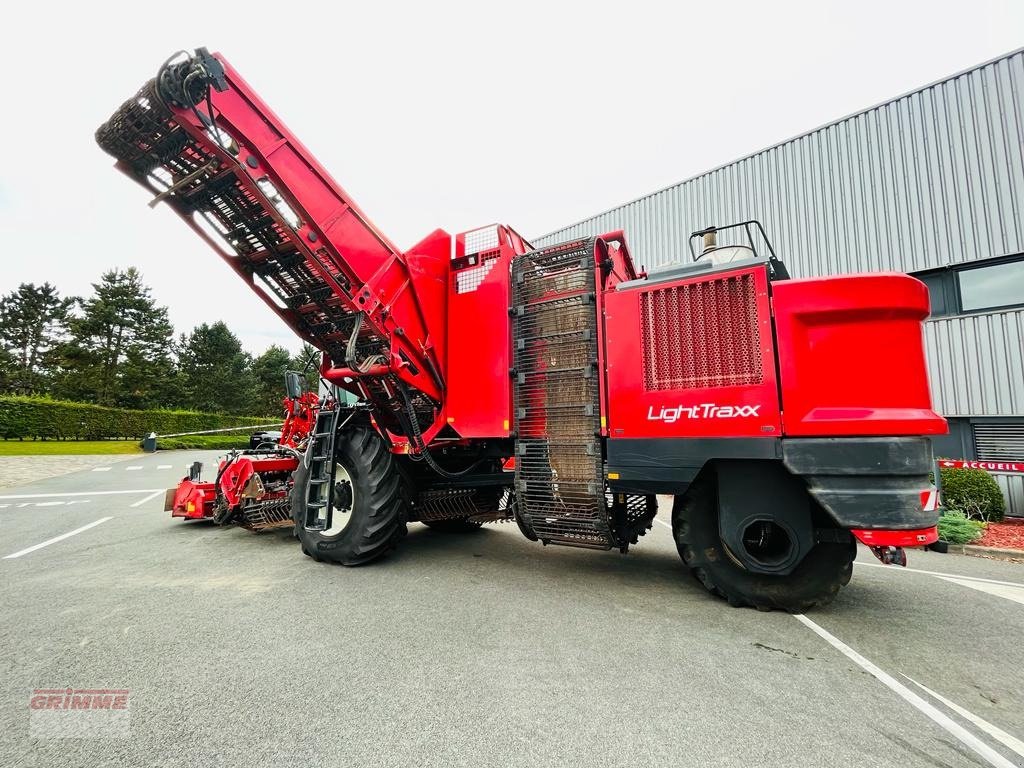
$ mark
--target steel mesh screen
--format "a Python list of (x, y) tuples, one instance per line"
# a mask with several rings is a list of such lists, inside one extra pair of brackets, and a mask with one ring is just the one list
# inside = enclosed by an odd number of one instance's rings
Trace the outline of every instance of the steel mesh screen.
[(745, 273), (706, 281), (666, 287), (645, 292), (640, 296), (642, 350), (645, 388), (651, 390), (694, 389), (762, 383), (763, 375), (754, 273)]
[(520, 513), (542, 541), (606, 549), (613, 543), (604, 495), (603, 460), (599, 438), (600, 426), (596, 331), (597, 318), (594, 297), (594, 240), (578, 240), (517, 257), (513, 267), (515, 314), (514, 330), (516, 383), (514, 387), (517, 442), (516, 487)]

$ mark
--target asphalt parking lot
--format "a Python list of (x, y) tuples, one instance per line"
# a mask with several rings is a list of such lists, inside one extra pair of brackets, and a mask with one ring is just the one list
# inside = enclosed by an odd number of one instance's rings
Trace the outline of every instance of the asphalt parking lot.
[[(851, 583), (832, 606), (804, 617), (731, 608), (708, 595), (683, 569), (666, 526), (668, 510), (629, 556), (544, 547), (524, 540), (513, 525), (491, 526), (475, 534), (446, 536), (414, 523), (400, 554), (359, 570), (318, 564), (302, 555), (288, 533), (263, 534), (172, 520), (162, 511), (163, 493), (193, 459), (205, 453), (145, 456), (0, 490), (0, 680), (0, 764), (7, 766), (621, 765), (722, 766), (1010, 766), (1024, 762), (1024, 565), (912, 551), (908, 570), (880, 566), (862, 551)], [(104, 738), (56, 738), (33, 730), (30, 697), (38, 689), (126, 690), (131, 718), (123, 735)]]

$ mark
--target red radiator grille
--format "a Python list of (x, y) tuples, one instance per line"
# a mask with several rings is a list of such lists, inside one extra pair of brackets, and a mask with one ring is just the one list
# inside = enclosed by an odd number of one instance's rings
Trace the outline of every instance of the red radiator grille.
[(746, 274), (652, 290), (640, 295), (645, 388), (649, 391), (720, 387), (761, 383), (763, 377), (754, 274)]

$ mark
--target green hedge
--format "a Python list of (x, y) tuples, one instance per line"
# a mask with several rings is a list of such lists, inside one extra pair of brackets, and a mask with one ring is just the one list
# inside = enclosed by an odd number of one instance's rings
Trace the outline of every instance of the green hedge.
[(7, 439), (53, 439), (60, 440), (83, 439), (140, 439), (152, 431), (160, 435), (240, 426), (269, 424), (275, 422), (275, 417), (245, 417), (184, 411), (162, 410), (139, 411), (104, 407), (89, 404), (59, 401), (38, 397), (0, 396), (0, 437)]
[(249, 445), (249, 433), (241, 434), (230, 433), (217, 435), (197, 435), (157, 439), (157, 450), (203, 449), (216, 450), (247, 449)]
[(943, 504), (950, 508), (962, 511), (970, 518), (986, 521), (1000, 521), (1004, 518), (1006, 505), (1002, 492), (995, 478), (983, 469), (957, 468), (941, 468), (941, 491)]

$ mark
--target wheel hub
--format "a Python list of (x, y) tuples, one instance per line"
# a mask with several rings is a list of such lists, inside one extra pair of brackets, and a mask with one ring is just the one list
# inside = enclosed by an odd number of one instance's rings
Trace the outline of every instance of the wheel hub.
[(330, 508), (329, 515), (326, 508), (322, 511), (322, 515), (327, 515), (327, 524), (322, 534), (326, 537), (333, 537), (342, 533), (350, 523), (355, 503), (355, 492), (350, 474), (346, 467), (339, 462), (335, 462), (334, 471), (334, 482), (331, 486), (324, 484), (321, 501), (326, 502)]
[(346, 479), (336, 480), (334, 487), (333, 506), (335, 511), (349, 512), (352, 508), (353, 498), (353, 492), (351, 482)]

